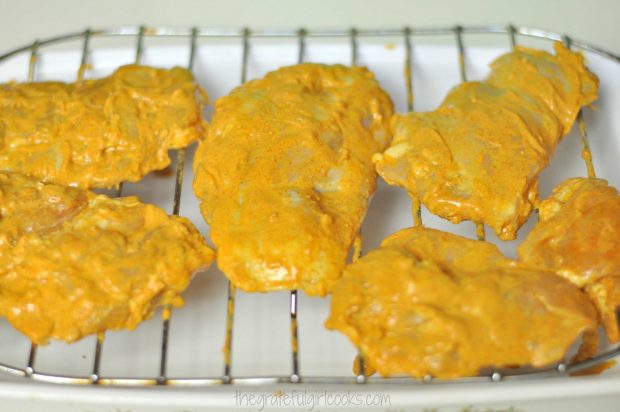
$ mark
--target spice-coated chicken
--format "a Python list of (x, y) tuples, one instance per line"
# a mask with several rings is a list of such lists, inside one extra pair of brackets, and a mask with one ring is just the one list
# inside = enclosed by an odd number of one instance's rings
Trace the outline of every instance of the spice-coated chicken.
[(562, 360), (570, 346), (583, 334), (595, 330), (598, 323), (596, 311), (584, 293), (570, 283), (548, 271), (534, 270), (503, 257), (495, 246), (487, 242), (471, 240), (432, 229), (413, 228), (400, 231), (387, 238), (379, 249), (372, 251), (348, 267), (332, 291), (331, 312), (325, 326), (343, 332), (362, 353), (367, 364), (384, 376), (405, 375), (420, 377), (427, 375), (450, 378), (477, 375), (481, 370), (529, 365), (536, 367), (546, 366)]
[(431, 212), (454, 222), (469, 220), (488, 224), (502, 240), (514, 239), (519, 228), (526, 220), (538, 201), (538, 174), (546, 167), (559, 140), (569, 132), (580, 108), (593, 102), (597, 97), (598, 79), (585, 68), (583, 57), (556, 43), (556, 55), (520, 47), (492, 62), (490, 75), (485, 81), (463, 83), (452, 90), (438, 109), (432, 112), (395, 115), (392, 121), (394, 140), (388, 149), (374, 158), (379, 174), (390, 184), (404, 187), (412, 197), (419, 198)]
[(554, 271), (574, 284), (584, 289), (591, 298), (598, 310), (610, 341), (620, 342), (620, 333), (618, 327), (617, 309), (620, 308), (620, 240), (618, 236), (620, 232), (620, 196), (615, 188), (608, 186), (606, 181), (601, 179), (573, 178), (565, 181), (555, 188), (550, 198), (543, 201), (539, 209), (539, 221), (518, 249), (519, 259), (530, 265)]
[(200, 143), (194, 162), (194, 191), (201, 202), (201, 211), (211, 229), (211, 237), (218, 250), (218, 266), (237, 287), (247, 291), (264, 291), (299, 288), (312, 295), (325, 295), (344, 268), (349, 250), (357, 235), (376, 181), (376, 173), (371, 160), (372, 155), (384, 149), (390, 141), (389, 120), (392, 114), (392, 102), (367, 69), (337, 65), (303, 64), (283, 68), (240, 86), (215, 103), (215, 111), (206, 139)]
[(51, 338), (72, 342), (84, 336), (110, 329), (133, 329), (143, 320), (151, 316), (156, 307), (166, 305), (178, 306), (183, 302), (180, 296), (195, 272), (205, 269), (214, 258), (213, 252), (192, 224), (185, 218), (168, 215), (156, 206), (140, 203), (136, 197), (110, 198), (81, 189), (41, 183), (19, 174), (0, 172), (0, 314), (35, 343), (44, 345)]
[(181, 148), (190, 144), (202, 135), (205, 125), (202, 115), (202, 102), (206, 96), (196, 84), (190, 72), (182, 68), (162, 69), (133, 65), (118, 68), (111, 76), (95, 80), (85, 80), (69, 84), (56, 82), (0, 84), (0, 169), (22, 173), (46, 182), (88, 188), (111, 188), (123, 181), (137, 181), (151, 171), (162, 169), (170, 164), (168, 150)]

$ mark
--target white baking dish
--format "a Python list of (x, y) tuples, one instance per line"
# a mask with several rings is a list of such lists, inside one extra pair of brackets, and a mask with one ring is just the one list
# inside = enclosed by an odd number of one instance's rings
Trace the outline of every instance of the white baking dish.
[[(101, 387), (33, 382), (25, 378), (0, 374), (0, 410), (120, 411), (171, 411), (233, 408), (255, 410), (267, 406), (314, 410), (332, 410), (365, 407), (369, 410), (418, 410), (459, 411), (472, 405), (472, 410), (562, 410), (620, 410), (620, 367), (615, 367), (598, 376), (568, 378), (554, 373), (543, 376), (512, 378), (496, 383), (487, 378), (472, 382), (430, 383), (372, 380), (367, 384), (355, 384), (351, 368), (356, 351), (344, 336), (324, 329), (329, 299), (309, 298), (301, 293), (298, 301), (300, 384), (284, 383), (292, 372), (288, 292), (257, 294), (237, 293), (234, 323), (231, 377), (251, 377), (229, 385), (218, 384), (224, 370), (222, 349), (225, 336), (228, 282), (215, 266), (206, 273), (198, 274), (185, 294), (187, 306), (173, 312), (170, 329), (166, 378), (210, 378), (187, 382), (195, 386)], [(596, 111), (584, 111), (597, 175), (620, 188), (620, 119), (620, 64), (598, 54), (587, 52), (588, 66), (600, 77), (601, 89)], [(416, 111), (434, 110), (451, 87), (460, 81), (455, 33), (448, 31), (411, 36), (414, 103)], [(102, 348), (99, 377), (158, 378), (163, 324), (159, 314), (133, 332), (108, 332)], [(237, 31), (231, 29), (229, 37), (197, 37), (193, 71), (213, 100), (229, 92), (241, 79), (243, 42)], [(404, 37), (396, 30), (369, 35), (361, 31), (357, 37), (357, 62), (373, 70), (384, 88), (391, 94), (398, 112), (406, 109)], [(363, 226), (364, 251), (377, 247), (384, 236), (412, 224), (410, 200), (403, 190), (380, 183)], [(34, 370), (46, 374), (88, 377), (92, 373), (96, 338), (90, 337), (75, 344), (54, 343), (38, 350)], [(250, 37), (247, 58), (247, 79), (263, 76), (267, 71), (298, 62), (299, 38), (289, 37)], [(107, 75), (120, 65), (135, 61), (137, 28), (127, 28), (128, 36), (105, 40), (93, 35), (89, 45), (87, 78)], [(40, 46), (34, 79), (74, 81), (82, 58), (82, 37), (61, 46)], [(510, 49), (508, 34), (467, 34), (463, 35), (467, 76), (470, 81), (485, 77), (489, 61)], [(569, 177), (586, 175), (578, 133), (574, 130), (559, 146), (551, 166), (542, 174), (541, 193), (545, 198), (556, 184)], [(146, 29), (141, 63), (162, 67), (187, 66), (190, 53), (189, 36), (178, 36), (165, 39), (149, 37), (159, 31)], [(306, 37), (304, 61), (351, 64), (351, 37), (335, 30), (332, 36)], [(135, 195), (171, 211), (175, 179), (172, 172), (168, 176), (150, 175), (139, 183), (124, 185), (123, 195)], [(23, 369), (27, 366), (30, 343), (3, 321), (0, 325), (0, 362)], [(207, 237), (209, 232), (191, 190), (192, 149), (188, 151), (180, 213), (193, 221)], [(28, 50), (0, 62), (0, 81), (27, 80), (30, 54)], [(454, 225), (422, 211), (425, 225), (475, 238), (473, 223)], [(487, 229), (488, 238), (510, 256), (532, 226), (532, 218), (520, 232), (518, 241), (500, 243)], [(550, 49), (551, 42), (517, 36), (517, 42)], [(368, 393), (384, 398), (365, 398)], [(281, 377), (262, 380), (256, 377)]]

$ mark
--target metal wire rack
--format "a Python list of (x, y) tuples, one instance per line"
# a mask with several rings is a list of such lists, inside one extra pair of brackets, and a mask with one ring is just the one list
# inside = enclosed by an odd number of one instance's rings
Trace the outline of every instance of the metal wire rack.
[[(544, 30), (510, 26), (498, 26), (427, 28), (377, 29), (365, 30), (355, 28), (338, 30), (271, 30), (191, 28), (149, 27), (122, 27), (106, 29), (91, 29), (44, 39), (0, 55), (0, 63), (11, 57), (29, 52), (28, 81), (35, 81), (37, 57), (41, 47), (73, 40), (82, 40), (82, 46), (78, 80), (82, 79), (88, 60), (91, 39), (97, 37), (135, 37), (135, 63), (140, 63), (143, 55), (145, 37), (178, 37), (187, 39), (190, 53), (187, 67), (192, 70), (196, 54), (197, 38), (225, 38), (240, 39), (242, 48), (240, 83), (246, 82), (248, 62), (252, 38), (281, 38), (296, 39), (298, 50), (297, 62), (304, 62), (307, 38), (348, 38), (350, 46), (350, 65), (356, 65), (358, 61), (358, 38), (401, 37), (404, 47), (403, 61), (408, 112), (414, 110), (413, 82), (412, 39), (419, 36), (453, 35), (456, 43), (461, 81), (467, 81), (466, 54), (463, 34), (500, 34), (507, 35), (512, 46), (517, 46), (518, 36), (530, 37), (563, 42), (566, 46), (594, 53), (620, 64), (620, 56), (597, 47), (573, 39), (566, 35)], [(290, 315), (291, 363), (290, 374), (281, 376), (235, 376), (231, 373), (234, 308), (236, 292), (234, 287), (228, 282), (227, 313), (223, 369), (221, 376), (199, 377), (174, 377), (167, 374), (167, 365), (169, 346), (169, 324), (172, 313), (169, 307), (164, 308), (162, 324), (158, 376), (135, 378), (104, 376), (100, 374), (102, 348), (104, 344), (104, 333), (98, 334), (95, 346), (91, 374), (87, 376), (72, 376), (44, 373), (35, 369), (37, 346), (32, 343), (25, 367), (21, 367), (0, 363), (0, 372), (35, 381), (62, 384), (120, 386), (146, 386), (159, 385), (182, 386), (207, 386), (228, 384), (239, 385), (262, 385), (287, 383), (332, 384), (370, 384), (447, 382), (428, 376), (420, 380), (406, 377), (378, 378), (366, 376), (363, 357), (359, 356), (359, 374), (340, 377), (305, 376), (300, 372), (298, 349), (299, 345), (297, 317), (298, 311), (298, 298), (296, 290), (291, 291), (289, 303)], [(459, 382), (470, 382), (499, 381), (520, 376), (546, 376), (550, 374), (563, 375), (592, 367), (620, 355), (620, 346), (586, 360), (571, 364), (561, 363), (554, 367), (532, 371), (495, 371), (488, 375), (458, 379)], [(177, 150), (176, 172), (172, 210), (174, 215), (179, 215), (185, 158), (185, 149)], [(584, 119), (579, 112), (578, 122), (583, 152), (588, 154), (590, 150)], [(414, 225), (422, 225), (420, 202), (413, 199)], [(590, 155), (583, 155), (589, 177), (596, 177)], [(483, 224), (477, 224), (477, 236), (480, 240), (486, 238)], [(121, 197), (123, 188), (120, 184), (115, 194)], [(617, 314), (620, 319), (620, 307)]]

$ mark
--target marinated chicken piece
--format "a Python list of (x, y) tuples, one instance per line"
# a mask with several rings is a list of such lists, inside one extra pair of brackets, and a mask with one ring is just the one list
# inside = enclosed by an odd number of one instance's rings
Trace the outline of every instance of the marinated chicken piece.
[(547, 166), (557, 144), (570, 130), (580, 108), (593, 102), (597, 97), (598, 79), (585, 68), (583, 56), (568, 50), (558, 43), (555, 55), (522, 47), (497, 59), (491, 66), (491, 73), (485, 81), (463, 83), (452, 90), (438, 109), (432, 112), (395, 115), (391, 123), (394, 136), (392, 144), (385, 152), (374, 157), (378, 172), (390, 184), (404, 187), (412, 197), (419, 198), (431, 212), (456, 223), (467, 220), (488, 224), (502, 240), (514, 239), (519, 228), (526, 220), (538, 201), (538, 175)]
[(598, 320), (596, 311), (582, 291), (550, 272), (530, 269), (501, 255), (498, 249), (490, 243), (468, 239), (431, 229), (413, 228), (400, 231), (387, 238), (379, 249), (372, 251), (347, 267), (332, 291), (331, 312), (325, 326), (343, 332), (364, 355), (365, 362), (384, 376), (405, 375), (416, 377), (430, 376), (445, 378), (477, 375), (482, 370), (523, 366), (543, 367), (563, 360), (569, 347), (584, 334), (596, 329)]
[(197, 140), (203, 133), (205, 123), (202, 117), (202, 102), (207, 96), (195, 83), (190, 72), (181, 68), (163, 69), (132, 65), (119, 68), (109, 77), (68, 84), (56, 82), (0, 84), (0, 169), (22, 173), (46, 182), (88, 188), (111, 188), (123, 181), (137, 181), (151, 171), (162, 169), (170, 164), (168, 150), (182, 148)]
[(325, 295), (344, 268), (349, 250), (357, 235), (371, 195), (375, 189), (376, 175), (371, 159), (373, 154), (386, 148), (390, 138), (388, 122), (392, 114), (392, 103), (368, 70), (337, 65), (302, 64), (283, 68), (242, 85), (215, 103), (215, 112), (206, 139), (200, 143), (194, 162), (194, 191), (201, 202), (201, 211), (211, 229), (211, 237), (218, 249), (218, 266), (237, 287), (247, 291), (265, 291), (300, 288), (312, 295)]
[(620, 240), (617, 236), (620, 232), (620, 196), (615, 188), (610, 186), (602, 179), (574, 178), (565, 181), (555, 188), (551, 196), (540, 204), (539, 221), (518, 249), (519, 259), (530, 265), (554, 271), (574, 284), (585, 289), (599, 311), (602, 320), (605, 326), (608, 338), (612, 342), (620, 342), (616, 311), (620, 306)]
[(140, 203), (136, 197), (110, 198), (81, 189), (41, 183), (19, 174), (0, 172), (0, 314), (35, 343), (44, 345), (50, 338), (73, 342), (85, 336), (109, 329), (134, 329), (141, 321), (150, 317), (157, 306), (182, 304), (181, 294), (195, 273), (206, 268), (214, 258), (213, 252), (192, 224), (185, 218), (167, 215), (164, 211), (152, 205)]

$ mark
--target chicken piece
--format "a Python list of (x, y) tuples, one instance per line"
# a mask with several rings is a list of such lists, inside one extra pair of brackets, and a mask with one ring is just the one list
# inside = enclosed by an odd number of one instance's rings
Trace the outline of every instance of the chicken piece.
[(555, 48), (556, 55), (521, 47), (497, 59), (491, 66), (492, 72), (485, 81), (463, 83), (452, 90), (438, 109), (432, 112), (395, 115), (392, 120), (393, 142), (385, 152), (374, 157), (378, 172), (390, 184), (404, 187), (412, 197), (419, 198), (431, 212), (455, 223), (465, 220), (488, 224), (502, 240), (514, 239), (519, 228), (527, 219), (538, 200), (538, 175), (546, 165), (560, 139), (569, 132), (580, 108), (593, 102), (597, 97), (598, 79), (585, 68), (583, 56), (568, 50), (558, 43)]
[(120, 67), (109, 77), (68, 84), (57, 82), (27, 83), (20, 84), (10, 83), (0, 85), (0, 169), (23, 173), (42, 181), (85, 188), (111, 188), (123, 181), (137, 181), (151, 171), (162, 169), (170, 164), (168, 150), (186, 147), (202, 135), (205, 125), (202, 115), (202, 102), (207, 95), (196, 85), (190, 72), (179, 67), (168, 70), (134, 65)]
[(185, 218), (167, 215), (164, 211), (152, 205), (140, 203), (136, 197), (110, 198), (81, 189), (41, 183), (19, 174), (0, 172), (0, 314), (36, 344), (46, 344), (50, 338), (73, 342), (85, 336), (109, 329), (134, 329), (141, 321), (150, 317), (157, 306), (169, 305), (178, 306), (183, 303), (180, 294), (186, 288), (194, 273), (206, 268), (214, 258), (213, 252), (192, 224)]
[(550, 272), (530, 269), (502, 256), (497, 248), (490, 243), (468, 239), (431, 229), (413, 228), (400, 231), (387, 238), (381, 246), (347, 267), (332, 291), (331, 312), (325, 326), (343, 332), (363, 354), (366, 362), (384, 376), (404, 375), (449, 378), (475, 375), (488, 368), (505, 368), (529, 365), (539, 368), (563, 360), (569, 347), (582, 335), (596, 329), (598, 320), (596, 311), (582, 291)]
[(573, 178), (565, 181), (555, 188), (550, 198), (542, 202), (539, 209), (539, 221), (518, 249), (519, 259), (530, 265), (554, 271), (577, 286), (585, 288), (600, 313), (608, 338), (612, 342), (620, 342), (616, 311), (620, 306), (620, 241), (618, 237), (620, 230), (620, 196), (615, 188), (608, 186), (606, 181), (601, 179)]
[(376, 183), (376, 173), (371, 161), (372, 155), (384, 149), (390, 141), (389, 120), (392, 114), (392, 102), (367, 69), (337, 65), (303, 64), (283, 68), (240, 86), (215, 103), (215, 112), (206, 139), (200, 143), (194, 162), (194, 191), (201, 202), (201, 212), (211, 227), (211, 237), (218, 249), (218, 265), (235, 286), (247, 291), (265, 291), (300, 288), (312, 295), (325, 295), (344, 268), (349, 250), (358, 232)]

